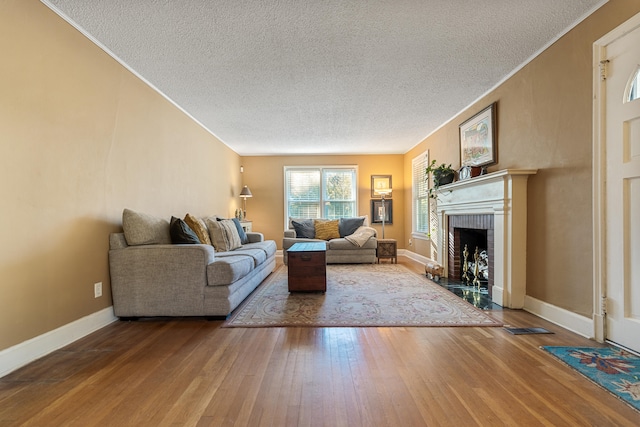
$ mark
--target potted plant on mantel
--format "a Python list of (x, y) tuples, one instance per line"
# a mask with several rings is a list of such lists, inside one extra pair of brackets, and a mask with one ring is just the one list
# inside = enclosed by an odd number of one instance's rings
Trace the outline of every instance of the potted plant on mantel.
[(436, 166), (437, 161), (434, 159), (428, 166), (425, 171), (426, 173), (426, 179), (428, 180), (430, 174), (433, 174), (433, 187), (429, 189), (429, 198), (436, 198), (435, 190), (437, 190), (440, 186), (452, 183), (455, 178), (455, 170), (451, 168), (451, 164), (447, 165), (448, 164), (443, 163), (438, 166)]

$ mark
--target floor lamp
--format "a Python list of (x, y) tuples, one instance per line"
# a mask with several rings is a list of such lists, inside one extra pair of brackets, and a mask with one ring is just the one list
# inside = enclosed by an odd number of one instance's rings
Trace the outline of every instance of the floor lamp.
[(246, 219), (246, 200), (248, 197), (252, 197), (252, 194), (250, 190), (246, 184), (242, 189), (240, 194), (239, 196), (244, 199), (243, 200), (243, 219)]
[(393, 191), (389, 188), (381, 188), (375, 190), (375, 193), (380, 195), (381, 196), (382, 208), (382, 239), (385, 239), (385, 225), (386, 213), (385, 200), (385, 196), (391, 193)]

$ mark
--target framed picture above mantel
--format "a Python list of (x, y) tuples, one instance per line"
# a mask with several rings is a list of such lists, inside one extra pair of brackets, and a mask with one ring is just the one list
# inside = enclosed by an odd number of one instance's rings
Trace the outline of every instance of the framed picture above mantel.
[(466, 121), (459, 125), (460, 149), (460, 158), (462, 166), (477, 167), (485, 166), (497, 163), (496, 124), (496, 115), (497, 103), (493, 103)]

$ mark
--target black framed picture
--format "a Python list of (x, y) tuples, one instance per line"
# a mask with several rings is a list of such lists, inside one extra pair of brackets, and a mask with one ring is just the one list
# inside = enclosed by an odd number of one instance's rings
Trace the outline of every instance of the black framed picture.
[(388, 199), (384, 199), (384, 209), (383, 206), (383, 200), (371, 200), (371, 219), (372, 223), (382, 223), (384, 218), (385, 224), (392, 224), (393, 218), (393, 205), (392, 200)]

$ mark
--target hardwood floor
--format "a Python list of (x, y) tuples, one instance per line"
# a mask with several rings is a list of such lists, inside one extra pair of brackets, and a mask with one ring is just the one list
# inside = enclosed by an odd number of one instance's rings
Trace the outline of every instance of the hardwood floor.
[[(401, 328), (220, 328), (223, 322), (200, 319), (155, 319), (132, 322), (117, 322), (0, 379), (0, 425), (59, 426), (435, 426), (640, 426), (639, 413), (540, 350), (540, 345), (598, 345), (521, 310), (495, 310), (491, 315), (514, 327), (544, 327), (555, 334), (513, 336), (500, 327)], [(421, 273), (420, 265), (400, 256), (399, 262)]]

